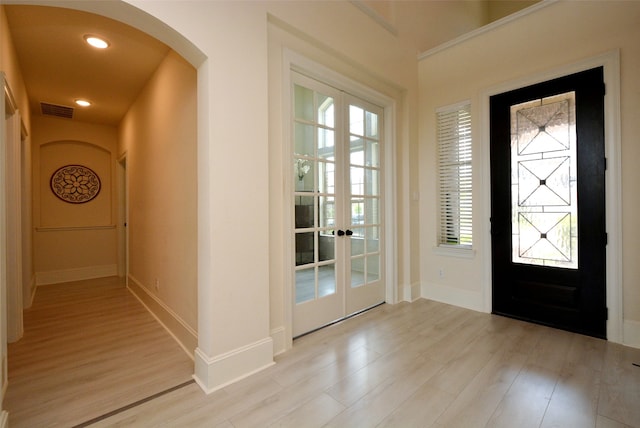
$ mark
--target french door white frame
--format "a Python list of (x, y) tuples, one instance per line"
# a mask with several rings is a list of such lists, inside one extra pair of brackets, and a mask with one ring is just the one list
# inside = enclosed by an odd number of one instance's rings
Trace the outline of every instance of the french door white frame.
[[(293, 152), (293, 143), (289, 132), (292, 113), (292, 70), (344, 91), (373, 104), (380, 106), (383, 110), (384, 120), (383, 126), (385, 143), (383, 148), (382, 171), (383, 175), (381, 179), (385, 190), (383, 201), (384, 258), (385, 303), (397, 303), (396, 264), (397, 257), (396, 190), (395, 170), (396, 158), (394, 140), (396, 103), (394, 99), (340, 74), (289, 49), (284, 49), (283, 54), (283, 80), (282, 84), (283, 116), (283, 177), (291, 177), (291, 160)], [(284, 335), (285, 349), (291, 349), (293, 339), (294, 275), (293, 256), (294, 250), (290, 235), (295, 223), (290, 207), (294, 205), (292, 181), (285, 179), (283, 187), (284, 237), (283, 271), (284, 275)]]

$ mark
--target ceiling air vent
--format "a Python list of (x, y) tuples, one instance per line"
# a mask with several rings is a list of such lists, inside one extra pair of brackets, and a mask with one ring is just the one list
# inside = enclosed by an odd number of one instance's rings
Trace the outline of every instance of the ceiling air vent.
[(41, 102), (41, 110), (43, 115), (56, 116), (56, 117), (67, 118), (71, 119), (73, 116), (74, 108), (66, 106), (57, 105), (49, 103)]

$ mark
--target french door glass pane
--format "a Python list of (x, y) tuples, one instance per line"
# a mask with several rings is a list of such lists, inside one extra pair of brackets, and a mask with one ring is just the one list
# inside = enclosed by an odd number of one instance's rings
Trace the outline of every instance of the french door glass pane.
[(365, 284), (365, 257), (352, 257), (351, 262), (351, 287), (356, 287), (361, 286)]
[(378, 175), (378, 171), (373, 169), (365, 169), (365, 195), (370, 196), (377, 196), (379, 193)]
[(320, 228), (331, 228), (335, 226), (335, 197), (331, 196), (319, 196), (320, 205), (319, 209), (320, 213)]
[(352, 239), (353, 237), (358, 238), (363, 238), (365, 237), (364, 230), (365, 232), (365, 228), (353, 228), (353, 232)]
[(364, 175), (365, 169), (361, 167), (352, 167), (350, 168), (351, 172), (350, 178), (351, 188), (351, 195), (364, 195)]
[(349, 113), (350, 133), (355, 135), (364, 136), (364, 110), (358, 106), (350, 105), (349, 109)]
[(295, 138), (294, 151), (296, 155), (307, 156), (313, 157), (314, 153), (314, 146), (313, 144), (314, 140), (313, 138), (314, 126), (302, 123), (295, 123)]
[(378, 126), (378, 115), (374, 113), (367, 111), (365, 115), (366, 125), (366, 136), (372, 138), (378, 138), (379, 131)]
[(364, 212), (365, 208), (364, 201), (360, 198), (352, 198), (351, 203), (351, 226), (357, 225), (364, 224), (365, 218)]
[(318, 94), (318, 123), (327, 127), (331, 128), (335, 128), (335, 104), (333, 98), (322, 94)]
[(366, 230), (366, 248), (368, 253), (371, 253), (379, 251), (379, 227), (368, 227)]
[(313, 196), (295, 196), (295, 228), (310, 228), (314, 226), (314, 209), (315, 205)]
[(365, 207), (365, 216), (367, 224), (380, 224), (379, 211), (379, 198), (367, 198), (364, 203)]
[(380, 279), (379, 268), (379, 264), (380, 259), (379, 254), (376, 254), (367, 256), (366, 261), (367, 282), (372, 282), (376, 281)]
[(314, 267), (307, 269), (299, 270), (295, 272), (295, 278), (296, 282), (295, 287), (296, 293), (295, 298), (296, 304), (301, 303), (315, 299), (315, 284), (316, 280), (315, 269)]
[(363, 228), (353, 229), (354, 234), (352, 235), (350, 240), (351, 248), (351, 256), (361, 256), (365, 254), (365, 244), (364, 240), (362, 236), (363, 232)]
[(322, 262), (336, 259), (335, 258), (335, 238), (332, 234), (319, 233), (318, 250), (318, 261)]
[(315, 253), (314, 249), (315, 245), (314, 237), (315, 233), (313, 232), (303, 232), (299, 233), (295, 233), (296, 264), (297, 266), (302, 265), (313, 263), (315, 258)]
[(315, 174), (314, 161), (312, 160), (299, 158), (294, 160), (293, 169), (293, 175), (294, 187), (296, 192), (312, 192), (314, 189), (314, 178)]
[(295, 84), (294, 89), (294, 95), (295, 99), (294, 103), (295, 107), (295, 118), (308, 121), (313, 121), (314, 117), (314, 91), (304, 87)]
[(511, 106), (512, 242), (512, 259), (514, 263), (552, 266), (577, 269), (578, 265), (577, 206), (575, 92), (562, 94)]
[(322, 265), (318, 267), (318, 296), (319, 298), (334, 294), (336, 293), (336, 273), (335, 264), (330, 264), (328, 265)]
[(369, 167), (374, 167), (376, 168), (380, 166), (379, 155), (379, 143), (376, 141), (370, 141), (368, 140), (366, 144), (366, 158), (365, 165)]
[(335, 164), (331, 162), (318, 162), (319, 170), (319, 192), (326, 194), (331, 194), (335, 193)]
[(355, 165), (363, 166), (365, 162), (364, 144), (364, 140), (362, 138), (355, 136), (350, 136), (350, 164)]
[(332, 129), (320, 128), (318, 130), (318, 153), (319, 157), (331, 159), (335, 157), (334, 149), (335, 143), (335, 139), (334, 132)]

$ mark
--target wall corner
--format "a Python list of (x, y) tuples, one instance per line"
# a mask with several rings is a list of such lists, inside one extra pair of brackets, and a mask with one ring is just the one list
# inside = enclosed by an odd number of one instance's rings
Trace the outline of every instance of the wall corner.
[(640, 349), (640, 322), (631, 320), (624, 320), (623, 325), (623, 344), (631, 347)]
[(208, 356), (200, 347), (195, 350), (195, 371), (194, 378), (196, 382), (206, 394), (210, 394), (231, 384), (263, 370), (275, 364), (273, 360), (274, 345), (271, 336), (217, 356)]

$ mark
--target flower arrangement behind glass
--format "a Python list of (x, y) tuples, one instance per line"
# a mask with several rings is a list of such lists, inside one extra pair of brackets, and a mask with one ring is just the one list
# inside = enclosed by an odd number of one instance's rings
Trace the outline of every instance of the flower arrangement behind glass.
[(295, 162), (295, 171), (297, 175), (300, 186), (301, 185), (304, 178), (311, 168), (311, 164), (309, 160), (303, 159), (296, 159)]
[(298, 180), (296, 184), (296, 190), (299, 191), (304, 190), (304, 183), (303, 181), (305, 176), (311, 169), (311, 161), (304, 159), (295, 159), (294, 166)]

